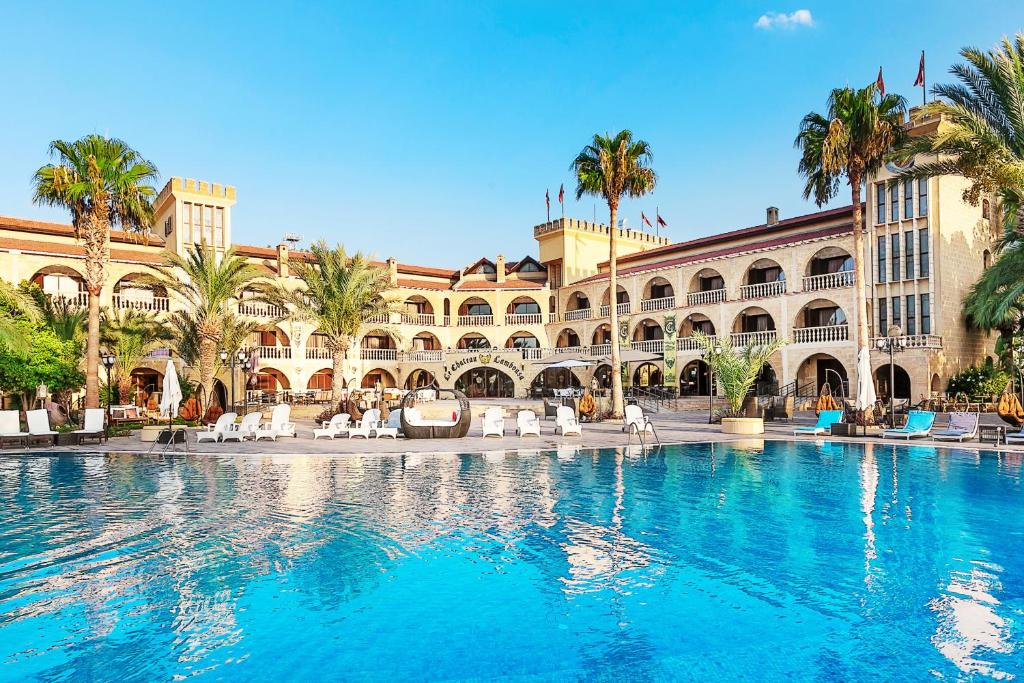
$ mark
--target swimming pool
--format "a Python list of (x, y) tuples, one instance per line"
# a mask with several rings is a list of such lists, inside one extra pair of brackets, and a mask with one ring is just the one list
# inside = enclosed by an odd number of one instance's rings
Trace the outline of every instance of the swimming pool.
[(491, 678), (505, 676), (527, 680), (760, 679), (826, 680), (1000, 678), (1024, 673), (1024, 511), (1021, 456), (919, 447), (770, 441), (759, 448), (695, 443), (650, 453), (579, 450), (499, 452), (472, 455), (208, 457), (112, 455), (0, 456), (0, 679), (172, 680), (201, 673), (218, 680)]

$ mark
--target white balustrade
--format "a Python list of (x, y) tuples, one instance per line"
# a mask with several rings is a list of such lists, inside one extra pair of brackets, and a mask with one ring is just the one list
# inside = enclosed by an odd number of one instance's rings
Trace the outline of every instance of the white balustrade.
[[(926, 348), (935, 349), (942, 348), (942, 336), (927, 334), (929, 335), (906, 335), (894, 338), (902, 348)], [(872, 348), (877, 351), (878, 349), (877, 342), (881, 339), (891, 339), (888, 337), (876, 337), (872, 339)]]
[(392, 361), (397, 359), (397, 350), (392, 348), (360, 348), (360, 356), (362, 360)]
[(543, 349), (539, 348), (521, 348), (517, 350), (523, 353), (522, 354), (523, 358), (527, 360), (537, 360), (543, 357)]
[(71, 292), (61, 291), (48, 291), (44, 290), (44, 293), (48, 295), (53, 300), (60, 299), (67, 303), (65, 304), (83, 307), (88, 307), (88, 291)]
[(564, 318), (567, 321), (590, 319), (592, 316), (592, 311), (589, 307), (584, 309), (578, 309), (565, 312)]
[(746, 299), (761, 298), (780, 295), (786, 292), (786, 280), (779, 280), (777, 281), (747, 285), (742, 285), (740, 289), (741, 294), (741, 298)]
[(307, 346), (305, 350), (305, 355), (307, 359), (316, 360), (332, 360), (333, 358), (332, 354), (328, 348), (324, 347), (317, 347)]
[(370, 316), (367, 320), (367, 324), (389, 324), (391, 321), (389, 314), (377, 314), (379, 315)]
[(423, 326), (430, 326), (435, 325), (435, 316), (431, 313), (401, 313), (401, 319), (402, 323), (407, 324)]
[(830, 273), (803, 277), (803, 291), (814, 291), (853, 286), (854, 282), (854, 271), (841, 271)]
[(446, 315), (444, 317), (443, 315), (443, 320), (442, 325), (448, 327), (446, 326), (450, 326), (450, 316)]
[(165, 297), (151, 296), (153, 297), (139, 297), (115, 293), (112, 298), (113, 306), (118, 309), (127, 310), (139, 310), (155, 312), (167, 312), (169, 309), (169, 299)]
[(539, 313), (534, 314), (506, 314), (505, 321), (507, 325), (524, 325), (543, 324), (543, 315)]
[(260, 359), (290, 359), (292, 356), (292, 348), (289, 346), (257, 346), (257, 352)]
[(647, 299), (641, 300), (641, 311), (657, 311), (671, 309), (675, 307), (675, 297), (672, 296), (653, 299)]
[(651, 353), (664, 353), (664, 339), (659, 339), (657, 340), (653, 340), (633, 341), (630, 346), (635, 350)]
[(734, 347), (761, 346), (773, 342), (777, 336), (777, 332), (773, 330), (742, 333), (734, 333), (730, 335), (731, 342)]
[[(631, 307), (629, 302), (616, 304), (617, 315), (621, 316), (630, 315)], [(601, 306), (599, 309), (599, 317), (606, 317), (610, 315), (610, 306), (606, 304)]]
[(849, 329), (848, 325), (833, 325), (829, 326), (825, 326), (798, 328), (794, 329), (794, 342), (799, 344), (804, 343), (823, 343), (843, 341), (849, 341)]
[[(699, 351), (703, 350), (703, 348), (694, 337), (681, 337), (677, 339), (677, 348), (681, 351)], [(716, 336), (712, 335), (707, 335), (707, 337), (713, 344), (716, 340)]]
[(287, 311), (281, 307), (261, 302), (256, 302), (238, 301), (238, 311), (240, 315), (258, 318), (282, 318), (286, 316)]
[(548, 322), (550, 323), (554, 323), (558, 322), (558, 314), (554, 312), (552, 312), (548, 314)]
[(590, 356), (600, 356), (607, 355), (611, 353), (611, 343), (607, 344), (595, 344), (590, 347)]
[(693, 292), (687, 293), (687, 303), (692, 306), (697, 305), (703, 305), (721, 302), (726, 300), (726, 289), (719, 289)]
[(458, 315), (458, 326), (490, 326), (494, 324), (493, 315)]
[(444, 360), (444, 350), (415, 350), (407, 353), (405, 356), (407, 360), (415, 362), (439, 362)]
[(558, 347), (554, 349), (554, 353), (558, 354), (575, 353), (581, 353), (584, 347), (578, 346), (573, 346), (571, 347)]

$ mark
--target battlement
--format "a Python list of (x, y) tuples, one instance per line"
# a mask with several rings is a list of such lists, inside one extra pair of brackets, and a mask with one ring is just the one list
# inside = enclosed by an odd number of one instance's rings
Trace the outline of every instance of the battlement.
[(191, 178), (171, 177), (159, 194), (154, 205), (160, 205), (173, 193), (183, 193), (203, 196), (236, 202), (236, 188), (233, 186), (196, 180)]
[[(610, 236), (610, 229), (608, 225), (589, 221), (571, 218), (559, 218), (534, 227), (534, 237), (538, 239), (549, 234), (561, 231), (570, 230), (604, 236)], [(669, 238), (643, 231), (626, 228), (619, 228), (617, 234), (619, 238), (647, 244), (651, 246), (662, 246), (670, 244)]]

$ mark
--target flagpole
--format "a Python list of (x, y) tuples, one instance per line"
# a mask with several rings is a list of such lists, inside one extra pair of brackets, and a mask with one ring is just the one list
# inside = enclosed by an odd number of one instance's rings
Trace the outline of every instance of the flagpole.
[(926, 78), (925, 55), (922, 49), (922, 55), (921, 59), (922, 67), (922, 96), (923, 106), (927, 106), (927, 95)]
[(656, 204), (656, 219), (655, 223), (656, 231), (656, 236), (660, 236), (660, 211), (658, 206)]

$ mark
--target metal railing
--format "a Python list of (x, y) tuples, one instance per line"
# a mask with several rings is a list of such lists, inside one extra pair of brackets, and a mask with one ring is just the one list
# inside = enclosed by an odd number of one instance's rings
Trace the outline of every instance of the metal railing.
[(849, 325), (833, 325), (831, 326), (824, 326), (797, 328), (793, 329), (794, 337), (794, 343), (800, 344), (805, 343), (825, 343), (849, 340)]
[(741, 333), (731, 333), (730, 340), (732, 345), (738, 348), (750, 346), (760, 346), (774, 341), (777, 337), (777, 331), (773, 330)]
[(722, 302), (726, 300), (726, 288), (694, 292), (687, 293), (687, 301), (688, 305), (704, 305)]
[(854, 271), (841, 271), (836, 272), (803, 277), (803, 291), (814, 291), (837, 288), (853, 286), (854, 282)]
[(169, 311), (169, 298), (156, 296), (150, 297), (140, 297), (128, 296), (118, 293), (114, 293), (112, 299), (112, 303), (114, 308), (125, 310), (139, 310), (155, 312), (165, 312)]
[(761, 298), (780, 295), (786, 292), (786, 280), (780, 280), (771, 282), (743, 285), (740, 288), (741, 298), (748, 299)]
[(531, 314), (521, 314), (507, 313), (505, 317), (505, 323), (508, 325), (526, 325), (543, 324), (543, 315), (539, 313)]
[(655, 311), (671, 309), (675, 307), (675, 296), (669, 296), (667, 297), (641, 300), (641, 311)]
[(564, 317), (566, 321), (581, 320), (592, 318), (592, 311), (589, 307), (584, 309), (578, 309), (565, 312)]

